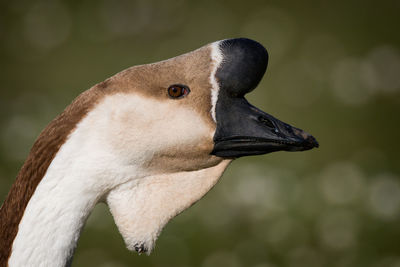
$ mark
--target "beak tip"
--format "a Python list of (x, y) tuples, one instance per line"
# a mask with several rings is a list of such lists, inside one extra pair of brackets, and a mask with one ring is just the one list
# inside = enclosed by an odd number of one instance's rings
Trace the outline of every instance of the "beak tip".
[(317, 140), (311, 135), (309, 135), (306, 139), (305, 141), (307, 145), (306, 147), (309, 149), (316, 148), (320, 147), (319, 146), (319, 144)]
[(303, 150), (308, 150), (319, 147), (319, 144), (315, 137), (308, 133), (298, 128), (293, 127), (295, 135), (298, 137), (302, 147), (303, 147)]

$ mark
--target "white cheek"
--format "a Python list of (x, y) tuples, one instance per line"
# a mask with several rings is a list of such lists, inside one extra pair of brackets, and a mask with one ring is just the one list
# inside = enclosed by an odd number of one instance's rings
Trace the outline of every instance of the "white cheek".
[(104, 126), (100, 128), (104, 131), (102, 135), (107, 139), (105, 143), (110, 145), (110, 148), (119, 154), (123, 160), (136, 161), (144, 161), (148, 160), (156, 153), (162, 151), (183, 149), (208, 139), (212, 140), (213, 132), (196, 112), (179, 104), (177, 100), (165, 99), (165, 101), (159, 101), (138, 95), (130, 94), (116, 94), (106, 98), (96, 109), (92, 117), (94, 123), (97, 121), (104, 121)]

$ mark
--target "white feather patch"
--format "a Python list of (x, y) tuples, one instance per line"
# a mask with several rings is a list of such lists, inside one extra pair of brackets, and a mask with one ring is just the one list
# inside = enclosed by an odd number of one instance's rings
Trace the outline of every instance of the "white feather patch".
[(216, 121), (216, 104), (218, 99), (219, 91), (219, 85), (215, 75), (217, 70), (223, 61), (223, 55), (221, 51), (219, 46), (221, 41), (218, 41), (211, 44), (211, 49), (212, 69), (210, 77), (210, 82), (212, 86), (211, 91), (211, 114), (214, 121), (215, 123)]

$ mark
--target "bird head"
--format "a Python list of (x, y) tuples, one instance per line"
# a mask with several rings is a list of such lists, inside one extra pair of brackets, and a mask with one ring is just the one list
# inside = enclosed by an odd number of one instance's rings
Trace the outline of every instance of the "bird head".
[(264, 154), (276, 151), (300, 151), (318, 147), (317, 139), (302, 130), (283, 122), (253, 106), (245, 99), (245, 95), (255, 89), (265, 73), (268, 62), (268, 53), (262, 45), (250, 39), (240, 38), (215, 42), (189, 53), (167, 60), (151, 64), (132, 67), (103, 82), (102, 86), (116, 94), (115, 109), (111, 129), (120, 134), (120, 138), (113, 138), (116, 147), (128, 154), (132, 151), (137, 151), (138, 147), (150, 157), (141, 159), (152, 169), (157, 169), (163, 172), (180, 170), (187, 171), (213, 166), (225, 158), (233, 159), (244, 156)]
[(268, 53), (262, 45), (249, 39), (240, 38), (218, 41), (177, 57), (156, 63), (131, 67), (121, 72), (92, 88), (93, 92), (105, 95), (89, 115), (87, 119), (97, 123), (96, 133), (88, 134), (91, 139), (102, 140), (101, 145), (106, 148), (106, 155), (113, 155), (111, 160), (103, 160), (110, 169), (104, 173), (112, 173), (113, 181), (105, 198), (128, 248), (140, 252), (149, 252), (164, 225), (173, 217), (192, 205), (208, 192), (220, 177), (230, 161), (238, 157), (264, 154), (276, 151), (298, 151), (307, 150), (319, 146), (315, 138), (301, 130), (281, 121), (253, 106), (245, 100), (245, 95), (255, 89), (266, 71), (268, 60)]

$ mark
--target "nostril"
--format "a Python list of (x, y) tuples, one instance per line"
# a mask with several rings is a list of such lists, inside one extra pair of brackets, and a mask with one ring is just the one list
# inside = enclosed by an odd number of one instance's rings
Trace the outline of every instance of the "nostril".
[(258, 119), (258, 121), (262, 123), (268, 127), (272, 129), (275, 129), (275, 126), (272, 122), (272, 121), (265, 117), (261, 116), (259, 116)]
[(285, 123), (285, 128), (287, 132), (293, 134), (294, 133), (293, 129), (290, 125), (286, 124)]

